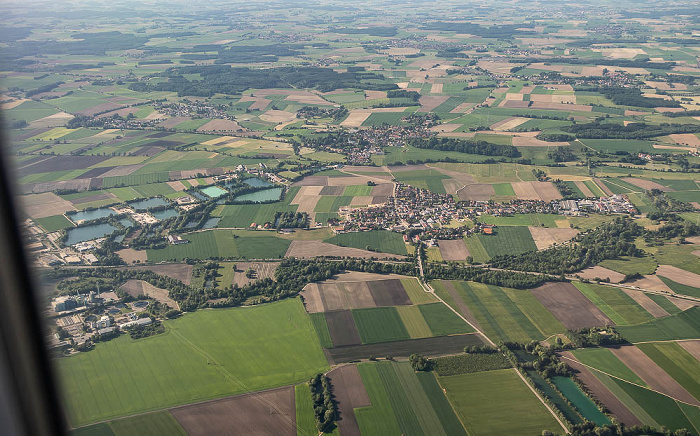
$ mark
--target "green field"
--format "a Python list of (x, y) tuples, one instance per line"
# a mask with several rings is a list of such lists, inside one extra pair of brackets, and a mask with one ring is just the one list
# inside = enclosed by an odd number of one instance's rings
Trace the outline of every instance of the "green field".
[(541, 434), (544, 429), (558, 433), (562, 431), (561, 427), (550, 413), (512, 369), (490, 371), (437, 378), (439, 383), (446, 391), (448, 398), (460, 417), (470, 435), (525, 434)]
[(297, 434), (302, 435), (316, 435), (319, 433), (316, 426), (315, 414), (310, 389), (307, 383), (303, 383), (295, 386), (295, 410), (296, 418)]
[[(493, 235), (477, 234), (466, 238), (466, 242), (470, 252), (476, 261), (486, 261), (489, 259), (479, 259), (471, 250), (473, 246), (481, 245), (489, 258), (499, 255), (523, 253), (529, 251), (536, 251), (537, 249), (529, 229), (525, 227), (511, 226), (502, 226), (495, 229)], [(472, 241), (475, 238), (478, 242)], [(480, 252), (477, 247), (476, 252)]]
[[(471, 282), (452, 282), (457, 292), (468, 307), (480, 325), (484, 334), (496, 342), (500, 340), (507, 341), (528, 342), (532, 340), (541, 340), (555, 333), (565, 331), (563, 327), (531, 294), (523, 295), (528, 291), (507, 290), (501, 287)], [(434, 287), (439, 296), (446, 295), (446, 291), (442, 282), (435, 282)]]
[(626, 339), (631, 342), (665, 341), (669, 340), (686, 339), (700, 339), (700, 307), (693, 307), (673, 316), (657, 319), (640, 325), (632, 326), (623, 326), (617, 327), (618, 332)]
[(607, 348), (588, 348), (584, 349), (573, 350), (572, 354), (582, 363), (616, 377), (644, 386), (647, 384), (635, 373), (631, 370)]
[(401, 112), (380, 112), (378, 113), (372, 113), (362, 124), (362, 126), (378, 126), (383, 124), (396, 125), (403, 125), (407, 123), (401, 119), (410, 114)]
[(344, 191), (343, 196), (348, 196), (352, 197), (359, 196), (370, 196), (373, 188), (371, 186), (363, 185), (352, 185), (346, 187)]
[(397, 306), (396, 309), (411, 339), (424, 338), (433, 336), (433, 332), (427, 322), (418, 306), (412, 305), (405, 306)]
[(430, 293), (426, 292), (421, 285), (416, 279), (412, 278), (406, 279), (401, 279), (401, 282), (409, 297), (413, 305), (428, 303), (432, 303), (437, 301), (435, 297)]
[(372, 251), (402, 255), (407, 255), (406, 247), (401, 234), (396, 233), (384, 230), (377, 230), (366, 232), (356, 232), (340, 234), (326, 240), (324, 242), (346, 247), (350, 247), (362, 249), (368, 249)]
[(256, 307), (197, 311), (172, 321), (165, 321), (167, 333), (136, 341), (124, 336), (97, 345), (93, 351), (59, 359), (56, 363), (66, 401), (67, 412), (73, 427), (101, 420), (182, 404), (304, 381), (317, 372), (324, 371), (328, 366), (311, 322), (299, 299), (289, 299)]
[(265, 231), (223, 230), (210, 230), (182, 235), (190, 243), (177, 245), (170, 245), (162, 249), (147, 249), (149, 260), (156, 262), (171, 260), (180, 260), (184, 258), (201, 259), (206, 259), (215, 257), (252, 259), (267, 258), (278, 258), (283, 256), (290, 244), (291, 241), (275, 237), (274, 233)]
[(515, 193), (511, 184), (509, 183), (499, 183), (493, 185), (494, 190), (496, 196), (515, 196)]
[(73, 223), (63, 215), (56, 215), (47, 217), (34, 219), (34, 221), (48, 232), (53, 232), (67, 228), (74, 227)]
[(420, 311), (427, 323), (434, 336), (442, 336), (447, 335), (473, 332), (474, 330), (443, 303), (434, 303), (432, 304), (426, 304), (418, 306)]
[(605, 313), (617, 326), (640, 324), (654, 319), (654, 317), (645, 310), (635, 301), (621, 290), (613, 287), (577, 282), (573, 283), (582, 293)]
[(352, 200), (352, 196), (324, 196), (326, 195), (320, 197), (314, 209), (315, 212), (329, 213), (332, 212), (338, 212), (339, 208), (344, 206), (348, 206)]
[(115, 436), (146, 436), (159, 434), (166, 435), (179, 435), (186, 436), (187, 434), (173, 416), (167, 411), (158, 412), (121, 419), (109, 422), (109, 425)]
[(696, 398), (700, 397), (700, 362), (677, 343), (673, 342), (668, 342), (664, 343), (652, 343), (638, 344), (637, 347), (639, 348), (688, 391), (692, 395)]
[(411, 339), (395, 307), (375, 307), (377, 308), (357, 309), (351, 311), (363, 344), (396, 341), (398, 340)]
[(619, 272), (626, 275), (631, 275), (635, 273), (645, 274), (646, 275), (653, 274), (657, 267), (658, 266), (656, 261), (652, 256), (636, 257), (628, 257), (626, 256), (619, 259), (613, 259), (605, 260), (599, 263), (600, 266)]
[(333, 346), (328, 327), (324, 313), (311, 313), (310, 316), (313, 325), (319, 338), (320, 343), (322, 347), (327, 348), (332, 348)]
[(426, 170), (398, 171), (393, 171), (392, 173), (395, 179), (401, 182), (418, 188), (427, 189), (433, 192), (444, 194), (446, 193), (443, 183), (443, 179), (449, 179), (450, 177), (434, 169), (430, 169)]
[(647, 389), (616, 379), (611, 379), (613, 383), (617, 384), (636, 404), (636, 406), (641, 408), (657, 423), (657, 427), (664, 426), (673, 431), (681, 428), (692, 429), (693, 427), (686, 415), (680, 407), (680, 404), (668, 397)]
[(363, 435), (387, 435), (391, 434), (422, 435), (465, 435), (464, 430), (431, 373), (415, 373), (408, 363), (381, 362), (360, 364), (358, 368), (372, 405), (355, 409), (358, 424)]
[(682, 294), (700, 298), (700, 288), (693, 287), (678, 283), (672, 280), (662, 276), (657, 276), (675, 293)]

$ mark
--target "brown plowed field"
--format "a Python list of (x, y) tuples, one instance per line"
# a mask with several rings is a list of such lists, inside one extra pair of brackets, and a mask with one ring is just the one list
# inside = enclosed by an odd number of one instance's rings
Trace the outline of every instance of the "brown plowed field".
[(405, 305), (411, 305), (411, 302), (400, 280), (396, 279), (391, 279), (387, 280), (382, 280), (366, 282), (372, 297), (377, 307)]
[(699, 305), (696, 302), (678, 298), (667, 296), (666, 298), (670, 301), (677, 307), (682, 310), (686, 310), (690, 308)]
[(293, 240), (290, 245), (284, 257), (311, 258), (319, 256), (338, 257), (344, 257), (363, 258), (367, 259), (372, 257), (380, 259), (393, 258), (403, 258), (403, 256), (392, 254), (373, 252), (365, 250), (348, 247), (342, 247), (318, 241), (308, 240)]
[(448, 261), (464, 261), (470, 255), (469, 251), (466, 246), (463, 239), (456, 239), (454, 240), (442, 240), (438, 241), (438, 246), (443, 260)]
[(104, 173), (100, 176), (102, 178), (118, 176), (124, 176), (129, 175), (134, 172), (146, 165), (144, 164), (136, 164), (130, 165), (118, 166), (115, 168)]
[(315, 313), (324, 312), (324, 307), (320, 292), (319, 285), (315, 283), (308, 283), (304, 288), (300, 294), (301, 295), (307, 312), (310, 313)]
[(210, 121), (197, 129), (198, 132), (226, 131), (229, 132), (234, 131), (238, 131), (239, 129), (243, 129), (236, 121), (230, 120), (217, 119)]
[(541, 199), (537, 192), (535, 188), (534, 182), (513, 182), (511, 184), (517, 198), (523, 200), (539, 200)]
[(655, 182), (643, 179), (632, 177), (625, 177), (621, 179), (621, 180), (644, 189), (646, 190), (657, 189), (666, 192), (675, 191), (670, 188)]
[(159, 302), (173, 309), (179, 310), (179, 306), (176, 301), (169, 297), (169, 292), (164, 289), (156, 287), (147, 282), (139, 280), (129, 280), (120, 288), (133, 297), (137, 297), (141, 295), (144, 295), (154, 299)]
[(387, 183), (383, 183), (385, 184), (378, 184), (372, 188), (371, 195), (376, 197), (377, 196), (389, 196), (393, 195), (393, 191), (394, 187), (393, 184)]
[(136, 263), (136, 261), (145, 262), (147, 261), (147, 250), (135, 250), (130, 248), (128, 249), (123, 249), (115, 252), (121, 259), (128, 264)]
[(679, 400), (695, 405), (700, 406), (700, 402), (689, 393), (641, 350), (633, 345), (616, 348), (610, 348), (610, 351), (643, 380), (651, 388)]
[(678, 341), (678, 344), (682, 347), (695, 358), (700, 361), (700, 341), (694, 340), (690, 340), (686, 341)]
[(333, 386), (333, 390), (337, 403), (339, 414), (339, 418), (337, 424), (342, 435), (347, 436), (360, 436), (361, 434), (354, 412), (355, 408), (371, 406), (370, 398), (362, 382), (361, 376), (355, 365), (345, 365), (331, 371), (327, 374)]
[(568, 241), (578, 234), (578, 230), (569, 228), (550, 228), (530, 226), (529, 229), (538, 250), (549, 248), (555, 244), (559, 244)]
[(628, 426), (642, 425), (642, 422), (597, 378), (589, 369), (582, 365), (576, 359), (569, 351), (560, 354), (565, 357), (565, 363), (577, 371), (576, 375), (592, 394), (598, 400), (610, 410), (611, 414), (621, 422)]
[(325, 282), (318, 285), (322, 306), (322, 311), (327, 312), (348, 309), (377, 307), (369, 288), (365, 282)]
[(328, 176), (308, 176), (299, 181), (295, 182), (292, 186), (324, 186), (328, 185)]
[(596, 178), (597, 179), (593, 179), (593, 180), (598, 187), (608, 196), (613, 195), (613, 193), (601, 180)]
[(429, 112), (446, 101), (450, 96), (421, 96), (419, 100), (421, 107), (416, 112)]
[(266, 435), (275, 436), (280, 435), (297, 436), (294, 388), (290, 386), (271, 390), (254, 393), (193, 405), (176, 408), (169, 410), (189, 436), (208, 436), (214, 434)]
[(27, 195), (20, 198), (24, 211), (32, 218), (41, 218), (56, 215), (60, 215), (68, 211), (72, 211), (76, 210), (72, 203), (52, 193), (47, 193)]
[(697, 287), (700, 286), (700, 275), (672, 266), (666, 265), (659, 265), (656, 271), (656, 275), (662, 276), (672, 280), (678, 283), (693, 287)]
[(601, 327), (615, 324), (571, 283), (565, 283), (554, 282), (548, 283), (531, 290), (532, 294), (568, 329), (577, 330), (586, 327)]
[(142, 266), (138, 266), (128, 267), (128, 269), (145, 269), (153, 272), (157, 274), (165, 276), (179, 280), (185, 284), (190, 286), (193, 267), (192, 265), (177, 263), (171, 264), (154, 265)]
[(625, 277), (625, 275), (609, 269), (599, 266), (596, 266), (587, 268), (576, 273), (578, 275), (583, 278), (591, 280), (598, 278), (604, 279), (609, 278), (612, 283), (620, 283)]
[(399, 341), (375, 344), (335, 347), (324, 351), (331, 364), (339, 364), (361, 359), (367, 359), (372, 356), (381, 357), (387, 356), (398, 357), (407, 357), (414, 353), (419, 353), (429, 357), (447, 354), (454, 354), (463, 352), (464, 347), (472, 345), (484, 345), (478, 333), (457, 335)]
[(325, 315), (332, 343), (335, 347), (351, 345), (358, 345), (362, 343), (357, 328), (350, 310), (340, 310), (342, 311), (328, 312)]
[(646, 295), (645, 293), (637, 291), (626, 289), (621, 289), (634, 300), (655, 318), (659, 318), (671, 315), (653, 300)]
[(552, 182), (529, 182), (533, 183), (536, 191), (539, 196), (543, 201), (548, 202), (554, 200), (558, 200), (563, 198), (560, 192)]
[(655, 275), (647, 275), (642, 278), (638, 279), (628, 282), (629, 285), (637, 287), (644, 289), (660, 291), (664, 292), (673, 293), (673, 292), (660, 278)]
[(462, 200), (484, 201), (488, 201), (491, 197), (495, 195), (495, 190), (491, 184), (472, 184), (466, 186), (458, 191), (457, 192), (458, 197)]
[(458, 311), (475, 327), (481, 331), (481, 327), (468, 306), (464, 301), (461, 296), (457, 291), (454, 286), (452, 282), (443, 280), (441, 282), (447, 291), (454, 302)]
[(342, 195), (346, 187), (342, 186), (323, 186), (319, 194), (321, 195), (338, 196)]

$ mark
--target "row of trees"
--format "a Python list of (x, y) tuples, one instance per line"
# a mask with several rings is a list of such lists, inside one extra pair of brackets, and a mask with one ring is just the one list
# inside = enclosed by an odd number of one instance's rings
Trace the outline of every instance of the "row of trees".
[(322, 433), (332, 431), (337, 416), (336, 407), (336, 403), (333, 398), (332, 385), (329, 378), (325, 375), (320, 373), (310, 380), (309, 379), (308, 385), (311, 391), (311, 395), (313, 403), (316, 424), (318, 431)]
[(688, 124), (673, 124), (663, 123), (659, 125), (651, 125), (644, 123), (631, 123), (625, 126), (613, 123), (605, 123), (601, 120), (597, 120), (593, 122), (582, 124), (575, 124), (560, 128), (563, 130), (575, 134), (578, 138), (595, 139), (645, 139), (672, 134), (687, 133), (696, 133), (700, 132), (700, 125)]
[(489, 143), (481, 140), (464, 140), (452, 138), (442, 138), (432, 137), (429, 139), (412, 139), (408, 141), (409, 145), (417, 148), (438, 150), (445, 151), (454, 151), (463, 153), (490, 156), (503, 156), (513, 158), (519, 157), (522, 155), (517, 148), (511, 145)]

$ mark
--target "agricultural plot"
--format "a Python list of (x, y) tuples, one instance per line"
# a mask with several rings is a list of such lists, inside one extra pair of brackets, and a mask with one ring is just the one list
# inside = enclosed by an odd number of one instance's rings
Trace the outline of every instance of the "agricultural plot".
[(335, 364), (345, 363), (374, 357), (389, 356), (400, 358), (406, 358), (415, 353), (423, 354), (428, 357), (462, 353), (465, 346), (484, 345), (481, 335), (473, 334), (454, 335), (428, 338), (423, 338), (382, 343), (362, 345), (337, 346), (325, 351), (330, 363)]
[(384, 253), (391, 253), (401, 255), (407, 255), (406, 246), (400, 234), (384, 230), (377, 230), (368, 232), (356, 232), (339, 234), (324, 241), (325, 242), (341, 246), (376, 251)]
[(599, 308), (618, 326), (627, 325), (640, 324), (652, 320), (654, 317), (650, 314), (632, 298), (620, 289), (604, 286), (578, 282), (574, 282), (575, 287), (580, 291)]
[(266, 434), (273, 433), (281, 435), (295, 436), (297, 432), (295, 397), (295, 388), (286, 387), (198, 404), (172, 409), (171, 412), (189, 436), (203, 436), (223, 433), (232, 429), (245, 434)]
[[(470, 435), (493, 434), (539, 434), (545, 429), (555, 432), (561, 431), (561, 427), (545, 407), (516, 374), (512, 369), (498, 370), (443, 377), (438, 378), (440, 385), (445, 389), (447, 396)], [(508, 419), (503, 419), (503, 412), (508, 410)]]
[(654, 341), (663, 341), (685, 339), (700, 339), (700, 307), (693, 307), (675, 315), (664, 318), (657, 319), (643, 324), (632, 326), (621, 326), (617, 328), (618, 332), (626, 339), (632, 343)]
[(419, 435), (448, 434), (466, 434), (451, 408), (440, 391), (432, 374), (416, 374), (407, 363), (383, 362), (357, 365), (372, 406), (355, 409), (355, 414), (362, 434), (415, 434)]
[(437, 293), (455, 309), (483, 331), (485, 335), (494, 341), (508, 341), (527, 342), (531, 340), (541, 340), (553, 334), (562, 332), (565, 328), (539, 302), (526, 291), (520, 291), (472, 282), (442, 282), (433, 283)]
[(227, 258), (260, 259), (281, 258), (287, 251), (290, 241), (273, 236), (268, 232), (220, 230), (211, 230), (183, 235), (183, 238), (191, 242), (184, 244), (170, 245), (162, 249), (151, 249), (147, 250), (149, 260), (156, 262), (170, 260), (181, 260), (185, 258), (202, 259), (207, 259), (215, 257)]
[(177, 421), (169, 411), (163, 411), (112, 421), (107, 424), (115, 436), (127, 436), (131, 435), (138, 436), (146, 436), (156, 434), (163, 434), (188, 436), (188, 434)]
[(696, 399), (700, 398), (700, 362), (684, 348), (676, 342), (666, 342), (664, 343), (652, 343), (638, 344), (637, 347), (641, 350), (690, 394)]
[[(537, 247), (528, 228), (503, 226), (495, 229), (491, 235), (481, 234), (472, 235), (466, 239), (467, 248), (476, 261), (484, 262), (495, 256), (510, 254), (517, 254), (532, 251), (536, 251)], [(485, 251), (487, 258), (483, 258), (483, 253), (479, 246), (483, 247), (483, 251)]]
[(74, 227), (73, 223), (63, 215), (53, 215), (55, 216), (44, 217), (35, 219), (36, 223), (42, 227), (46, 232), (53, 232), (69, 228)]
[[(255, 307), (201, 311), (195, 312), (173, 321), (165, 321), (166, 333), (135, 342), (124, 336), (102, 344), (93, 351), (58, 360), (57, 364), (71, 424), (77, 426), (100, 420), (229, 395), (304, 381), (312, 375), (328, 367), (310, 320), (298, 298)], [(153, 376), (153, 368), (158, 368), (158, 377)]]
[(602, 327), (610, 325), (614, 325), (613, 321), (587, 298), (571, 283), (547, 283), (529, 291), (568, 329), (577, 330), (586, 327)]
[(395, 171), (392, 173), (397, 180), (406, 184), (419, 188), (427, 189), (433, 192), (442, 194), (446, 193), (443, 181), (450, 178), (450, 177), (434, 169), (429, 169), (427, 170), (399, 171)]

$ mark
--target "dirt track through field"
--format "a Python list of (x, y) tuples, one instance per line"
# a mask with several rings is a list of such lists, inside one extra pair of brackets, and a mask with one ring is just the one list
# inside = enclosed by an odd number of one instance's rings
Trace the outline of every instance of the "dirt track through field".
[(700, 406), (700, 402), (696, 399), (670, 376), (640, 349), (633, 345), (617, 347), (609, 350), (645, 382), (651, 388), (679, 400), (695, 405)]
[(345, 365), (331, 371), (327, 374), (333, 386), (339, 413), (339, 418), (337, 422), (340, 431), (343, 436), (359, 436), (361, 435), (354, 411), (355, 408), (371, 406), (370, 398), (362, 382), (362, 380), (356, 365)]
[(642, 425), (642, 423), (606, 386), (587, 368), (576, 359), (571, 352), (566, 351), (560, 354), (566, 357), (565, 363), (578, 372), (576, 375), (583, 383), (593, 395), (596, 398), (609, 409), (612, 415), (627, 426)]
[(540, 286), (531, 290), (532, 294), (568, 329), (575, 330), (587, 327), (602, 327), (615, 324), (571, 283), (560, 283), (552, 282)]
[(171, 409), (171, 413), (189, 436), (208, 436), (214, 434), (284, 435), (293, 436), (297, 435), (295, 404), (295, 392), (292, 386), (238, 396), (195, 405)]
[(451, 240), (441, 240), (437, 243), (443, 260), (448, 261), (464, 261), (470, 254), (470, 253), (465, 244), (463, 239), (459, 239)]
[(362, 359), (367, 359), (372, 356), (381, 357), (385, 356), (400, 357), (407, 357), (414, 353), (419, 353), (429, 357), (440, 355), (462, 353), (465, 346), (485, 344), (477, 333), (457, 335), (399, 341), (375, 344), (338, 347), (323, 350), (331, 364), (337, 364)]

